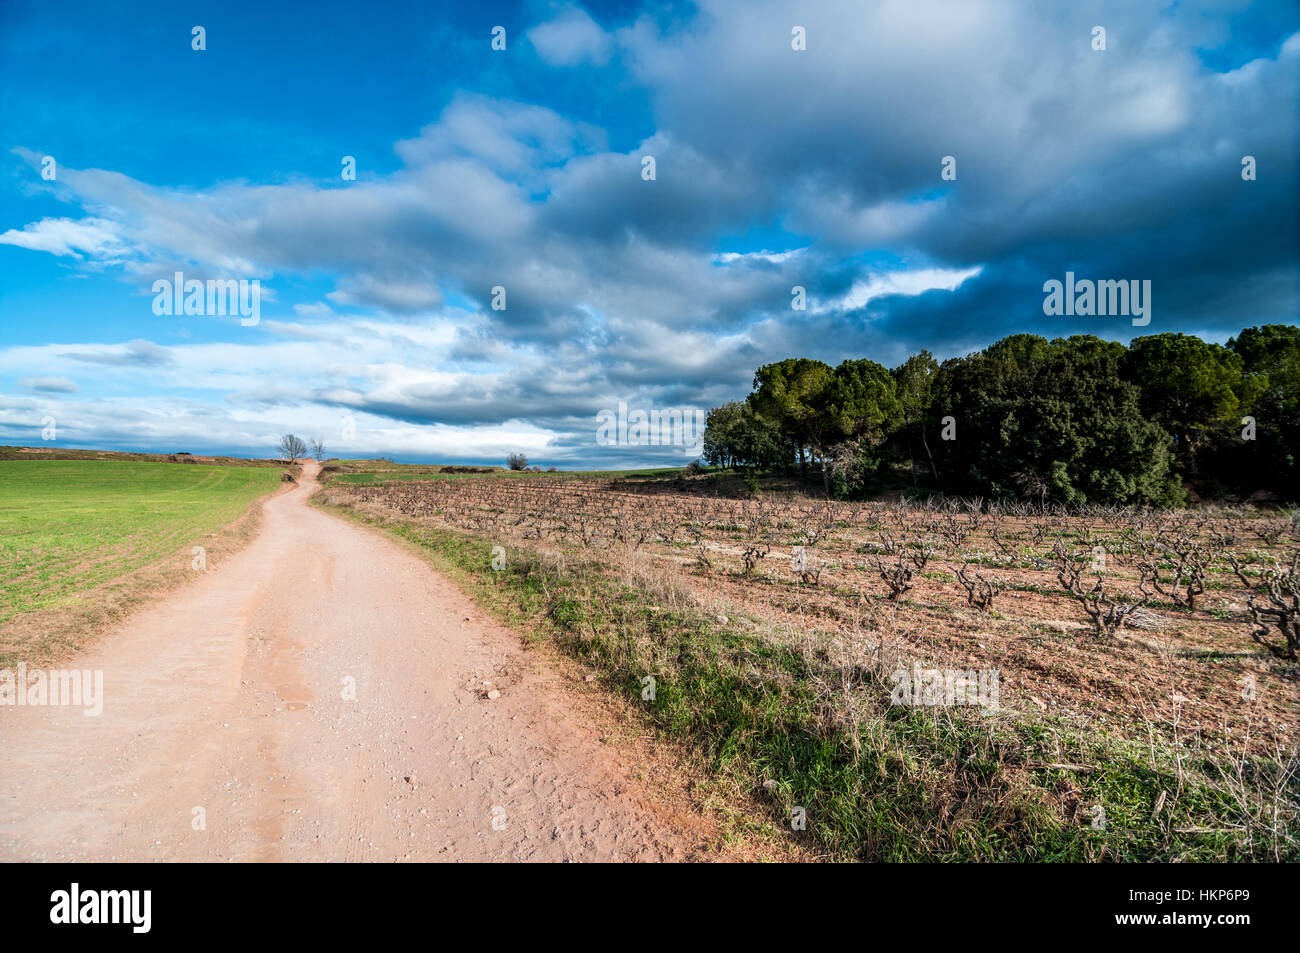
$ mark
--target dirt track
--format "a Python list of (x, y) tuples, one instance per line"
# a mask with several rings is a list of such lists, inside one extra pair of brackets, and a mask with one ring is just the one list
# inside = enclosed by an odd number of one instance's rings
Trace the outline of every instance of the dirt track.
[(646, 800), (628, 765), (567, 702), (554, 673), (418, 558), (384, 539), (305, 504), (315, 487), (313, 463), (298, 486), (268, 500), (259, 536), (240, 553), (107, 634), (92, 651), (60, 667), (103, 671), (105, 708), (97, 718), (70, 707), (0, 707), (0, 859), (149, 861), (654, 860), (687, 858), (686, 837), (665, 813)]

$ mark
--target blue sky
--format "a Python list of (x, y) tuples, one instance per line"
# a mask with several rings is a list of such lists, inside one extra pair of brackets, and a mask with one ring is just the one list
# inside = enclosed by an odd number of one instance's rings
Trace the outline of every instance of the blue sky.
[[(744, 395), (757, 365), (790, 356), (870, 357), (891, 366), (922, 347), (945, 359), (1013, 333), (1093, 333), (1118, 340), (1174, 329), (1222, 340), (1246, 325), (1297, 320), (1300, 9), (1295, 3), (828, 2), (564, 3), (51, 3), (0, 3), (0, 443), (41, 444), (42, 421), (53, 416), (59, 445), (267, 454), (282, 431), (320, 436), (333, 453), (453, 462), (498, 461), (513, 449), (546, 466), (633, 466), (689, 460), (680, 448), (599, 447), (595, 419), (603, 408), (706, 408)], [(1137, 330), (1126, 317), (1045, 317), (1042, 284), (1070, 270), (1081, 277), (1152, 280), (1152, 324)], [(223, 315), (155, 315), (151, 284), (178, 271), (195, 279), (258, 279), (263, 293), (258, 325)], [(807, 288), (807, 310), (791, 309), (792, 286)], [(957, 179), (940, 179), (942, 156), (956, 157)], [(356, 181), (340, 178), (342, 157), (356, 157)], [(1255, 156), (1257, 179), (1242, 181), (1242, 156)], [(489, 307), (494, 286), (506, 288), (506, 310)], [(193, 26), (205, 27), (206, 50), (191, 49)], [(491, 49), (493, 27), (505, 27), (506, 50)], [(807, 49), (791, 49), (793, 27), (804, 27)], [(1096, 25), (1106, 27), (1106, 50), (1091, 48)], [(655, 180), (641, 177), (645, 155), (656, 158)], [(55, 180), (41, 178), (44, 156), (55, 159)]]

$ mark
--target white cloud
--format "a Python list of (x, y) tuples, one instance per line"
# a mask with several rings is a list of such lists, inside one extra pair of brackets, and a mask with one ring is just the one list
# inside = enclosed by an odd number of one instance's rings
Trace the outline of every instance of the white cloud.
[(533, 28), (526, 35), (542, 59), (551, 65), (566, 67), (587, 63), (603, 65), (608, 61), (612, 46), (612, 39), (582, 8), (570, 6), (554, 19)]
[(83, 260), (83, 254), (97, 260), (116, 261), (126, 251), (114, 222), (96, 218), (87, 218), (77, 221), (66, 218), (45, 218), (40, 221), (28, 225), (21, 230), (11, 229), (0, 235), (0, 243), (13, 245)]
[(852, 311), (862, 308), (873, 299), (891, 295), (915, 296), (931, 290), (953, 291), (969, 278), (976, 276), (982, 271), (982, 265), (967, 269), (954, 269), (932, 268), (877, 273), (864, 280), (856, 281), (844, 296), (828, 302), (815, 304), (813, 311)]
[(436, 121), (425, 126), (416, 138), (398, 141), (393, 148), (409, 166), (421, 166), (456, 158), (474, 158), (495, 171), (517, 174), (534, 172), (540, 167), (562, 161), (579, 152), (604, 147), (604, 131), (589, 124), (571, 121), (544, 107), (460, 92), (454, 97)]
[(774, 264), (783, 262), (798, 254), (806, 249), (794, 249), (783, 252), (772, 252), (765, 249), (757, 252), (735, 253), (720, 253), (714, 256), (714, 260), (719, 263), (728, 264), (739, 262), (746, 262), (763, 261)]

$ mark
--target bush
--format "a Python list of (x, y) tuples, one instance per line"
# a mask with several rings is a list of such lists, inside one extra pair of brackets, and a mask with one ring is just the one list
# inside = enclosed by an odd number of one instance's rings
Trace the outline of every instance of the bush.
[(521, 453), (511, 453), (507, 458), (507, 463), (510, 469), (514, 471), (522, 471), (526, 469), (528, 465), (528, 461), (525, 455)]
[(831, 496), (841, 499), (854, 499), (868, 496), (880, 490), (880, 475), (882, 463), (880, 450), (875, 441), (868, 438), (860, 438), (843, 443), (832, 448), (831, 483)]

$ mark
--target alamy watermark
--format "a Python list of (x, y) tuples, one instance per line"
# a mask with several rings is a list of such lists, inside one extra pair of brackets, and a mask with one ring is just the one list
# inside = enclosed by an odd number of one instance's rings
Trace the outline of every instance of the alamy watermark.
[(1076, 280), (1073, 271), (1067, 271), (1064, 283), (1055, 279), (1046, 280), (1042, 289), (1046, 295), (1043, 304), (1043, 314), (1050, 316), (1132, 316), (1132, 326), (1145, 328), (1151, 321), (1152, 283), (1150, 279), (1114, 280), (1107, 279), (1094, 282), (1089, 279)]
[(909, 669), (900, 667), (891, 674), (892, 686), (889, 702), (894, 705), (950, 707), (959, 706), (976, 706), (994, 711), (999, 708), (1000, 682), (1000, 671), (996, 669), (968, 670), (924, 669), (918, 661)]
[(104, 890), (82, 889), (79, 883), (73, 882), (68, 890), (57, 890), (50, 894), (51, 909), (49, 916), (50, 922), (56, 925), (99, 924), (114, 924), (129, 925), (136, 934), (149, 933), (151, 928), (151, 890), (130, 889)]
[(205, 282), (197, 279), (185, 279), (182, 272), (176, 272), (173, 280), (157, 279), (151, 288), (154, 293), (153, 310), (154, 315), (184, 315), (211, 316), (240, 315), (242, 326), (256, 326), (260, 321), (260, 279), (209, 279)]
[(20, 662), (16, 670), (0, 668), (0, 706), (67, 706), (82, 707), (85, 716), (99, 716), (103, 710), (103, 670), (28, 670), (25, 662)]
[(597, 415), (596, 443), (600, 446), (639, 447), (646, 446), (681, 446), (686, 455), (697, 455), (703, 451), (703, 437), (706, 421), (706, 412), (700, 408), (685, 407), (661, 409), (628, 409), (627, 401), (620, 401), (617, 411), (603, 409)]

